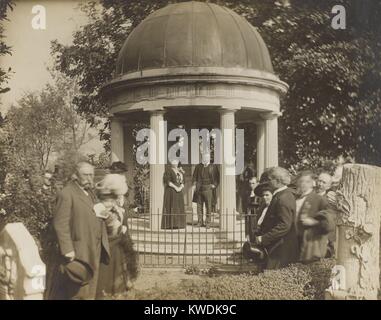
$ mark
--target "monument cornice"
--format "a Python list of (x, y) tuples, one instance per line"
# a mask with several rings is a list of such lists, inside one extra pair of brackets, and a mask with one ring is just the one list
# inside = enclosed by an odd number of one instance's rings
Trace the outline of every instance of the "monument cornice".
[(285, 94), (288, 89), (288, 85), (273, 74), (267, 72), (249, 69), (235, 68), (205, 67), (185, 67), (180, 68), (163, 68), (147, 70), (126, 74), (115, 78), (102, 87), (101, 91), (103, 95), (109, 95), (121, 90), (131, 89), (133, 88), (147, 86), (174, 85), (172, 84), (180, 85), (193, 83), (200, 84), (206, 83), (229, 84), (237, 84), (265, 88), (278, 92), (280, 94)]
[(279, 94), (273, 90), (256, 86), (250, 86), (240, 83), (230, 84), (218, 82), (212, 83), (205, 83), (196, 82), (192, 83), (159, 83), (152, 85), (123, 87), (123, 89), (111, 91), (107, 98), (111, 113), (117, 113), (138, 110), (151, 111), (149, 110), (186, 106), (220, 107), (230, 109), (237, 109), (246, 108), (261, 111), (275, 111), (279, 110)]

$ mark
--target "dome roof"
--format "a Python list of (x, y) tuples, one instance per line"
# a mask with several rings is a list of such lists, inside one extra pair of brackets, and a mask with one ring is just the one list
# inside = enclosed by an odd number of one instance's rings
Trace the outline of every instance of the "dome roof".
[(145, 70), (177, 67), (202, 67), (237, 68), (251, 69), (273, 73), (273, 70), (269, 53), (264, 41), (254, 27), (244, 18), (227, 8), (210, 3), (190, 1), (169, 5), (152, 13), (134, 29), (126, 40), (117, 58), (116, 77), (131, 73)]

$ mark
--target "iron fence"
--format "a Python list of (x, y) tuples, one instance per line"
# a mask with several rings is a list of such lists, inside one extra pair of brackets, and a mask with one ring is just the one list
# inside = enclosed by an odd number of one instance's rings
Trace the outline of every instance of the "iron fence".
[(147, 214), (136, 214), (128, 216), (129, 231), (139, 254), (140, 265), (148, 267), (176, 267), (199, 266), (205, 267), (218, 265), (223, 266), (236, 266), (251, 265), (242, 255), (242, 247), (256, 219), (254, 215), (246, 215), (234, 213), (226, 213), (222, 215), (218, 213), (212, 213), (208, 226), (198, 224), (197, 214), (190, 213), (166, 216), (158, 213), (153, 215)]

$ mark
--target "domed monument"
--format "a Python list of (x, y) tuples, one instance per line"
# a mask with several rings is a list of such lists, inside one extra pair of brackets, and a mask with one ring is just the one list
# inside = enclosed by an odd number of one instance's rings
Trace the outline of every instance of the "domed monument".
[[(278, 136), (277, 119), (280, 114), (280, 106), (279, 97), (287, 91), (288, 86), (275, 75), (267, 47), (257, 30), (244, 18), (227, 8), (210, 3), (192, 1), (169, 5), (152, 13), (133, 30), (126, 40), (118, 56), (114, 78), (104, 86), (103, 92), (112, 113), (111, 132), (112, 161), (125, 161), (131, 168), (133, 161), (132, 142), (132, 124), (137, 122), (146, 122), (154, 132), (159, 146), (159, 137), (166, 134), (165, 130), (181, 125), (188, 133), (192, 129), (208, 128), (233, 129), (242, 123), (256, 125), (257, 174), (260, 175), (266, 167), (278, 165)], [(221, 175), (219, 199), (219, 207), (221, 215), (221, 229), (230, 229), (235, 221), (223, 219), (224, 213), (236, 211), (236, 199), (235, 175), (224, 175), (226, 168), (223, 162), (220, 168)], [(159, 229), (160, 223), (159, 219), (152, 219), (153, 215), (161, 211), (163, 203), (163, 191), (162, 180), (165, 164), (150, 164), (150, 198), (151, 228)], [(186, 165), (186, 183), (190, 183), (193, 165)], [(191, 191), (188, 187), (186, 204), (191, 207)], [(158, 154), (163, 145), (150, 151)], [(168, 129), (161, 125), (165, 119), (168, 124)]]

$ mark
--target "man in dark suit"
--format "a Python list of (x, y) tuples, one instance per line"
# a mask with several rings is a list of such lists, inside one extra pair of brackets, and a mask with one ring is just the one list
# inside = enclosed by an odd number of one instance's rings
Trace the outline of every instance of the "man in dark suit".
[(255, 226), (258, 219), (259, 209), (263, 202), (261, 197), (255, 195), (254, 189), (258, 184), (256, 177), (251, 177), (247, 183), (246, 188), (241, 191), (242, 205), (243, 210), (242, 212), (245, 217), (245, 236), (249, 235), (251, 240), (254, 231), (256, 228)]
[[(94, 175), (94, 170), (93, 166), (85, 162), (81, 162), (76, 165), (76, 170), (73, 181), (69, 182), (58, 195), (57, 203), (55, 213), (53, 220), (53, 224), (57, 237), (61, 255), (61, 263), (57, 286), (53, 295), (59, 299), (95, 299), (99, 266), (101, 259), (105, 259), (106, 264), (109, 257), (109, 246), (106, 228), (103, 220), (97, 217), (93, 209), (96, 200), (92, 191)], [(84, 266), (91, 276), (87, 284), (80, 284), (73, 282), (67, 273), (67, 265), (74, 260)]]
[(326, 197), (327, 192), (330, 191), (332, 184), (332, 176), (327, 172), (322, 171), (319, 175), (316, 182), (316, 193), (324, 197)]
[(258, 235), (255, 240), (256, 245), (263, 248), (267, 255), (266, 269), (276, 269), (284, 267), (291, 263), (296, 262), (298, 257), (298, 242), (294, 223), (296, 206), (294, 192), (286, 186), (290, 184), (290, 177), (289, 173), (286, 169), (279, 167), (269, 168), (265, 173), (267, 182), (261, 176), (261, 185), (266, 184), (273, 193), (273, 197), (267, 211), (259, 230)]
[(316, 193), (313, 188), (314, 175), (312, 171), (306, 170), (300, 173), (297, 180), (297, 189), (298, 195), (296, 201), (296, 228), (301, 250), (300, 255), (300, 260), (303, 262), (311, 262), (325, 257), (327, 253), (328, 238), (328, 234), (332, 229), (332, 222), (327, 211), (328, 207), (328, 202), (326, 198)]
[[(219, 170), (217, 166), (210, 163), (210, 154), (205, 152), (202, 156), (202, 163), (198, 164), (195, 168), (192, 179), (194, 194), (194, 200), (196, 200), (197, 204), (198, 224), (196, 225), (200, 227), (204, 226), (209, 229), (211, 221), (211, 214), (213, 198), (213, 191), (218, 187), (219, 181)], [(203, 219), (203, 209), (204, 203), (206, 208), (206, 214), (205, 225)]]

